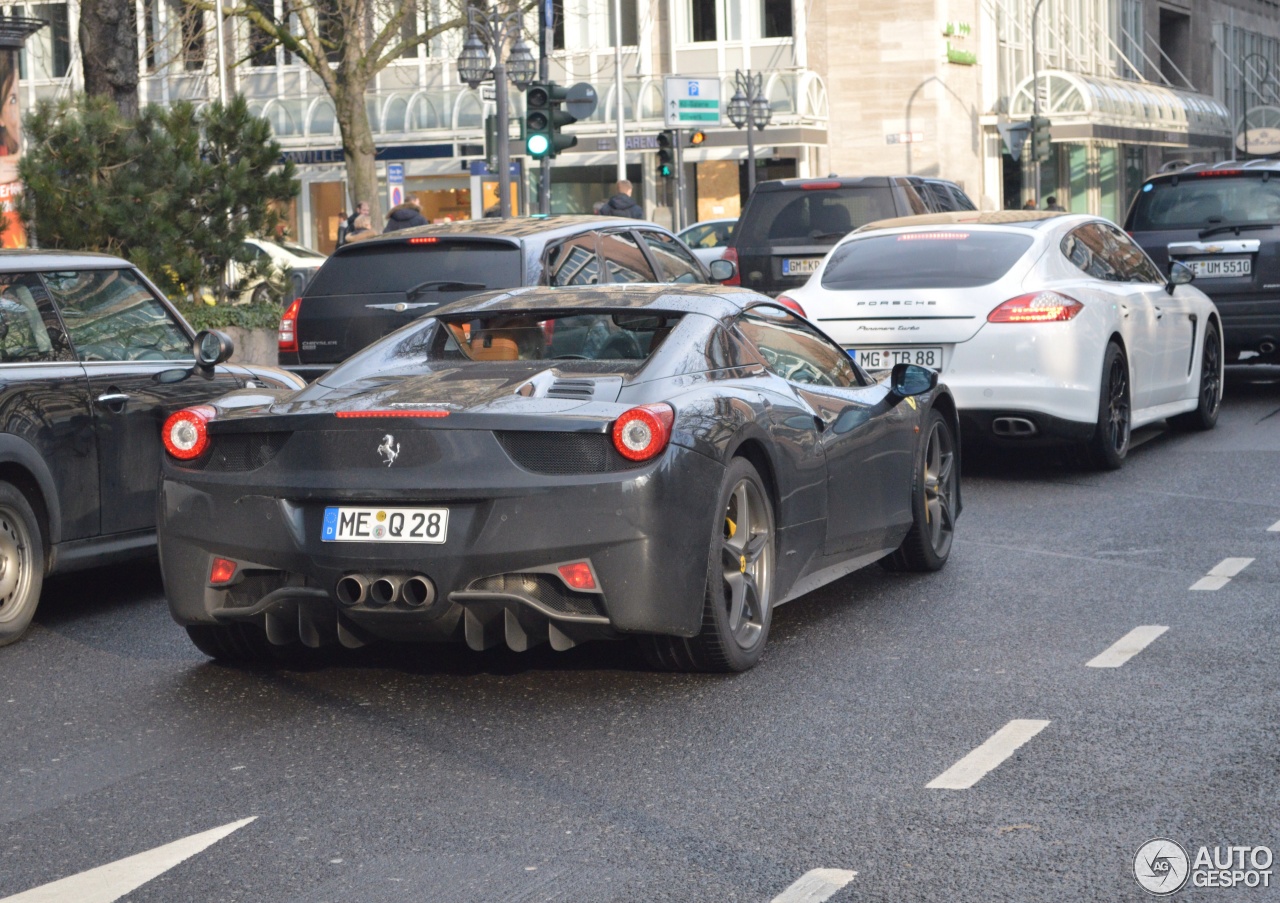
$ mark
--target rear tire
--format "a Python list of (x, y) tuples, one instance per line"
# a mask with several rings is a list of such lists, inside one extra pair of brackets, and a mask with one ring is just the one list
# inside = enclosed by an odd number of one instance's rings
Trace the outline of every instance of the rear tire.
[(191, 641), (199, 650), (219, 663), (271, 668), (302, 668), (319, 664), (321, 652), (297, 643), (279, 647), (269, 641), (263, 628), (254, 623), (236, 622), (223, 625), (189, 625), (185, 628)]
[(1100, 386), (1098, 418), (1093, 436), (1086, 444), (1086, 458), (1093, 467), (1102, 470), (1116, 470), (1122, 467), (1130, 445), (1131, 407), (1131, 396), (1127, 358), (1118, 344), (1112, 341), (1107, 347), (1103, 362)]
[(767, 490), (756, 469), (744, 458), (734, 458), (727, 467), (722, 486), (710, 546), (701, 631), (694, 637), (651, 636), (641, 638), (641, 648), (650, 666), (664, 671), (742, 672), (755, 666), (762, 655), (771, 624), (773, 575), (776, 549), (774, 515)]
[(1218, 329), (1214, 321), (1209, 321), (1205, 334), (1201, 359), (1198, 406), (1195, 410), (1167, 418), (1170, 426), (1179, 430), (1196, 431), (1207, 431), (1214, 428), (1219, 414), (1223, 392), (1222, 367), (1222, 355)]
[(947, 562), (954, 535), (955, 498), (959, 480), (957, 445), (955, 434), (945, 416), (935, 409), (930, 411), (923, 429), (925, 439), (921, 444), (912, 487), (912, 526), (899, 548), (879, 562), (887, 570), (897, 572), (928, 572), (940, 570)]
[(42, 589), (44, 570), (43, 542), (39, 522), (26, 497), (12, 484), (0, 481), (0, 647), (19, 641), (28, 629), (38, 605)]

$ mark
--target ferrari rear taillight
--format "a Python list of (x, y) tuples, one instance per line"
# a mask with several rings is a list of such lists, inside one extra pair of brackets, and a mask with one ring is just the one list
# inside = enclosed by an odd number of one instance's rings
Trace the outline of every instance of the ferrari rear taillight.
[(739, 268), (739, 259), (735, 247), (726, 247), (722, 255), (722, 259), (728, 261), (734, 265), (734, 275), (728, 279), (723, 281), (723, 285), (741, 286), (741, 274)]
[(209, 446), (207, 427), (208, 422), (216, 417), (216, 409), (209, 405), (200, 405), (176, 412), (167, 419), (162, 430), (162, 439), (167, 452), (175, 459), (186, 461), (197, 458), (205, 452)]
[(784, 294), (776, 298), (776, 302), (803, 317), (806, 316), (804, 309), (796, 300)]
[(278, 353), (298, 353), (296, 322), (300, 307), (301, 298), (296, 298), (281, 317), (278, 334)]
[(237, 570), (237, 563), (227, 558), (215, 557), (211, 564), (209, 582), (211, 586), (216, 586), (229, 584), (234, 580)]
[(614, 423), (612, 431), (613, 442), (618, 452), (631, 461), (646, 461), (655, 457), (663, 451), (669, 442), (674, 416), (674, 410), (668, 404), (651, 404), (632, 408), (619, 417)]
[(1067, 295), (1052, 291), (1043, 291), (1020, 295), (1003, 303), (989, 313), (987, 320), (992, 323), (1038, 323), (1071, 321), (1083, 308), (1083, 304)]
[(590, 564), (585, 561), (580, 561), (559, 565), (557, 569), (563, 581), (571, 588), (577, 590), (597, 590), (597, 585)]

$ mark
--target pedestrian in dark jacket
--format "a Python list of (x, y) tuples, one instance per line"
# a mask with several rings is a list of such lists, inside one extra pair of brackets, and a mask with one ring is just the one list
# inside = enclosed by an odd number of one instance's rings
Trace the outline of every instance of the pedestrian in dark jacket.
[(420, 208), (420, 202), (416, 195), (410, 195), (406, 201), (389, 211), (387, 223), (383, 234), (415, 226), (427, 225), (428, 221), (423, 215)]
[(617, 193), (604, 204), (600, 212), (604, 215), (619, 216), (640, 219), (644, 219), (643, 210), (631, 196), (632, 184), (629, 180), (618, 180), (616, 185)]

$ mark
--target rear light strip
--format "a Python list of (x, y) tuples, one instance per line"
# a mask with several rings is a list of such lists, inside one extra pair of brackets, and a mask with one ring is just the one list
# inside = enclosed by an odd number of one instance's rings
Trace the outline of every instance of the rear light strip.
[(449, 416), (450, 412), (446, 410), (434, 409), (415, 410), (403, 409), (375, 409), (373, 410), (341, 410), (336, 412), (335, 417), (342, 419), (381, 418), (441, 418)]
[(1071, 321), (1084, 307), (1078, 300), (1057, 292), (1049, 291), (1042, 291), (1021, 295), (1004, 302), (989, 313), (987, 320), (991, 323), (1038, 323)]
[(785, 307), (803, 317), (807, 316), (802, 306), (795, 300), (788, 295), (782, 294), (776, 298), (777, 303)]
[(296, 321), (299, 312), (301, 299), (296, 298), (281, 317), (278, 334), (278, 353), (297, 353), (299, 349), (297, 338)]

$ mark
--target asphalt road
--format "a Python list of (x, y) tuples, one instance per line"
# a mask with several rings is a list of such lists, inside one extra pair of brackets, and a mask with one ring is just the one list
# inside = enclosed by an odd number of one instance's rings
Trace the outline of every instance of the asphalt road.
[[(0, 900), (253, 816), (175, 864), (124, 863), (112, 874), (157, 874), (123, 899), (142, 901), (505, 901), (770, 901), (814, 868), (857, 871), (831, 901), (1142, 900), (1132, 867), (1139, 846), (1160, 836), (1194, 851), (1199, 845), (1265, 845), (1280, 853), (1280, 525), (1280, 417), (1280, 385), (1235, 379), (1217, 431), (1207, 434), (1147, 433), (1122, 472), (1099, 474), (1068, 468), (1052, 454), (987, 457), (966, 463), (965, 507), (949, 567), (935, 576), (896, 576), (872, 567), (778, 610), (766, 657), (755, 671), (736, 677), (653, 674), (622, 644), (523, 654), (430, 648), (352, 654), (319, 671), (259, 673), (210, 665), (169, 620), (155, 564), (101, 570), (51, 582), (29, 638), (0, 652)], [(966, 789), (928, 787), (1010, 722), (1026, 740)], [(1167, 627), (1118, 667), (1086, 666), (1136, 627)], [(1280, 900), (1272, 889), (1182, 890), (1177, 899)], [(44, 900), (90, 900), (72, 881)], [(1189, 589), (1216, 568), (1228, 577), (1217, 590)]]

